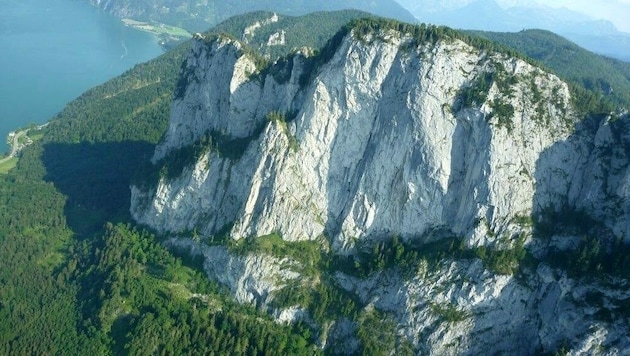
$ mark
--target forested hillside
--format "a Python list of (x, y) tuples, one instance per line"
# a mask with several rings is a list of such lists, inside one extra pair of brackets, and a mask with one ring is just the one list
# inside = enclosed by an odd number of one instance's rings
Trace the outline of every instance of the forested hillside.
[(130, 18), (136, 20), (161, 23), (181, 27), (192, 32), (201, 32), (231, 17), (254, 11), (274, 11), (286, 15), (297, 16), (319, 11), (331, 11), (352, 9), (364, 11), (380, 16), (388, 17), (408, 22), (416, 22), (415, 18), (394, 0), (379, 0), (375, 1), (355, 0), (328, 1), (280, 0), (267, 0), (263, 1), (255, 0), (238, 1), (234, 0), (223, 1), (209, 0), (200, 1), (180, 0), (146, 0), (140, 1), (118, 0), (87, 0), (88, 2), (105, 10), (121, 18)]

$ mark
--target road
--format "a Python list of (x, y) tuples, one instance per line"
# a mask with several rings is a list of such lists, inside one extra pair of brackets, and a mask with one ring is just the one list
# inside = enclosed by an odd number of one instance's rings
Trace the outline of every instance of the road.
[(25, 130), (18, 131), (13, 137), (13, 141), (11, 145), (11, 151), (8, 156), (2, 159), (0, 159), (0, 164), (2, 164), (14, 157), (16, 156), (19, 151), (22, 147), (19, 144), (19, 140), (20, 138), (28, 133), (29, 129), (25, 129)]

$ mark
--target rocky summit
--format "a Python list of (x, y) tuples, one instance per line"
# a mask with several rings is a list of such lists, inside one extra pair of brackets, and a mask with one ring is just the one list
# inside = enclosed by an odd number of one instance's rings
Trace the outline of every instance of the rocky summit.
[[(320, 50), (303, 49), (270, 64), (238, 40), (225, 36), (198, 37), (184, 64), (172, 107), (169, 128), (152, 157), (153, 170), (132, 188), (131, 212), (136, 221), (170, 237), (167, 244), (205, 258), (204, 267), (209, 277), (226, 285), (240, 302), (255, 304), (274, 315), (279, 322), (307, 322), (315, 331), (319, 347), (341, 353), (355, 352), (371, 315), (382, 315), (397, 345), (422, 354), (525, 354), (552, 352), (621, 354), (630, 350), (630, 290), (625, 278), (594, 273), (598, 264), (587, 265), (581, 275), (575, 262), (586, 249), (585, 235), (598, 234), (601, 250), (630, 239), (630, 132), (628, 115), (607, 113), (584, 115), (575, 108), (569, 85), (524, 59), (479, 45), (449, 29), (395, 25), (377, 19), (346, 26)], [(354, 307), (355, 312), (319, 313), (306, 296), (318, 294), (325, 285), (335, 287)], [(305, 290), (304, 297), (286, 298), (290, 291)], [(318, 258), (302, 252), (314, 245)]]

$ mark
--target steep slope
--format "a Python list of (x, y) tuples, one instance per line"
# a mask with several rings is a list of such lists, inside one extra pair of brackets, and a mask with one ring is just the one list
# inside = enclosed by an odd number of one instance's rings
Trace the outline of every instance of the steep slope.
[[(582, 233), (597, 233), (602, 247), (615, 237), (630, 240), (628, 158), (630, 139), (625, 133), (629, 118), (592, 117), (583, 123), (572, 108), (570, 90), (564, 82), (522, 60), (472, 46), (461, 33), (442, 28), (413, 27), (385, 21), (359, 21), (339, 32), (318, 55), (300, 52), (265, 67), (242, 42), (220, 35), (196, 41), (185, 63), (172, 107), (169, 129), (152, 157), (153, 167), (132, 189), (131, 213), (137, 221), (169, 236), (171, 245), (204, 256), (206, 273), (229, 287), (237, 299), (271, 310), (280, 321), (303, 320), (315, 326), (320, 347), (344, 345), (340, 352), (357, 352), (359, 345), (389, 349), (409, 344), (422, 353), (514, 353), (553, 352), (564, 346), (576, 352), (592, 352), (601, 347), (612, 352), (629, 349), (626, 276), (586, 280), (558, 261), (560, 256), (576, 256)], [(604, 267), (597, 252), (586, 251), (581, 263), (601, 263), (597, 270), (608, 273), (628, 264), (626, 256)], [(389, 331), (377, 346), (365, 338), (366, 326)], [(327, 313), (316, 306), (327, 304), (336, 295), (338, 312)], [(578, 231), (567, 217), (579, 216), (590, 225)]]
[(468, 33), (500, 43), (538, 61), (566, 80), (576, 82), (593, 91), (605, 95), (612, 101), (626, 107), (630, 107), (630, 63), (598, 55), (588, 51), (552, 32), (541, 30), (526, 30), (514, 33), (502, 32), (468, 31)]

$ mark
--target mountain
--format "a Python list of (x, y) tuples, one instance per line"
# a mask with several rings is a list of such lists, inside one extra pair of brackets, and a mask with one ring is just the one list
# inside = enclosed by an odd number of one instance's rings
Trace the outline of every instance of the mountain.
[(420, 21), (464, 29), (500, 32), (514, 32), (526, 29), (543, 29), (557, 33), (594, 52), (620, 59), (626, 61), (630, 61), (630, 34), (618, 31), (612, 23), (604, 20), (596, 20), (588, 16), (563, 8), (557, 9), (535, 3), (518, 3), (512, 6), (505, 5), (501, 6), (494, 0), (477, 0), (475, 1), (466, 1), (454, 2), (448, 6), (417, 6), (416, 2), (408, 1), (398, 1), (404, 6), (408, 8)]
[[(317, 55), (302, 51), (266, 66), (238, 40), (219, 35), (196, 40), (183, 66), (166, 133), (153, 154), (150, 166), (132, 186), (131, 213), (136, 221), (167, 237), (167, 245), (202, 258), (206, 273), (226, 286), (237, 300), (271, 312), (279, 320), (312, 324), (320, 346), (342, 353), (389, 351), (449, 354), (571, 352), (623, 352), (630, 348), (627, 330), (627, 274), (620, 269), (630, 262), (625, 252), (630, 238), (628, 194), (630, 141), (628, 115), (590, 114), (584, 119), (574, 102), (579, 99), (564, 81), (522, 59), (492, 50), (491, 45), (446, 28), (412, 26), (384, 20), (359, 20), (339, 31)], [(335, 313), (322, 306), (330, 292), (338, 297)]]
[(489, 41), (448, 29), (378, 20), (347, 22), (365, 13), (346, 11), (293, 18), (262, 12), (227, 20), (202, 36), (81, 95), (52, 120), (38, 140), (24, 150), (16, 167), (0, 178), (0, 321), (0, 354), (181, 354), (458, 353), (625, 353), (628, 349), (628, 273), (630, 265), (627, 224), (628, 114), (610, 111), (601, 97), (536, 66), (537, 62)]
[(255, 11), (273, 11), (287, 15), (302, 15), (313, 12), (352, 9), (359, 10), (385, 17), (393, 18), (407, 22), (414, 22), (415, 18), (394, 0), (378, 0), (374, 1), (354, 0), (328, 1), (317, 2), (300, 0), (301, 1), (277, 0), (216, 1), (210, 0), (199, 1), (181, 0), (144, 0), (140, 1), (118, 0), (88, 0), (92, 5), (97, 6), (110, 13), (121, 18), (126, 18), (181, 27), (191, 32), (201, 32), (233, 16)]

